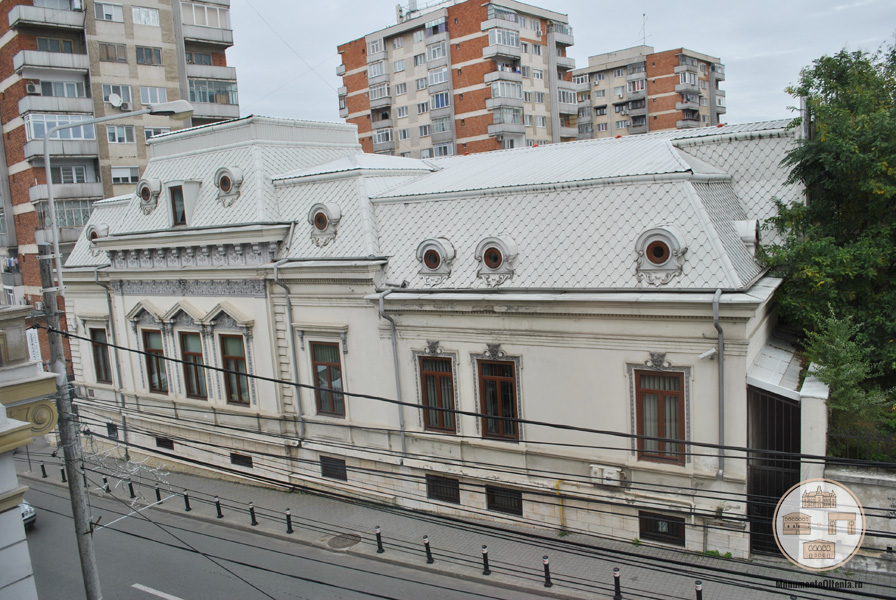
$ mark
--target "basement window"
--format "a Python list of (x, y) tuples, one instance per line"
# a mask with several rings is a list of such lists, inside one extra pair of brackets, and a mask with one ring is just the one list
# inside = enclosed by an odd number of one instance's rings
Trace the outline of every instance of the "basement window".
[(321, 474), (323, 477), (345, 481), (347, 481), (347, 472), (345, 460), (331, 457), (320, 456)]
[(156, 447), (165, 449), (170, 450), (174, 450), (174, 444), (173, 440), (166, 438), (156, 436), (155, 441)]
[(640, 537), (643, 540), (651, 540), (681, 546), (685, 546), (685, 522), (684, 518), (639, 511)]
[(253, 461), (252, 457), (235, 453), (230, 453), (230, 460), (232, 465), (250, 468), (254, 467), (253, 466)]

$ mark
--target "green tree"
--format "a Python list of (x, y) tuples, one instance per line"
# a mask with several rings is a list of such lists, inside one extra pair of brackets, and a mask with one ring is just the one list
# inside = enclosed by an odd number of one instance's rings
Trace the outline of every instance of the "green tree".
[[(896, 387), (896, 188), (896, 51), (892, 46), (874, 53), (842, 51), (833, 56), (823, 56), (801, 72), (799, 84), (787, 89), (792, 96), (805, 99), (809, 134), (787, 156), (784, 163), (792, 168), (789, 181), (805, 185), (807, 204), (778, 205), (778, 215), (769, 221), (781, 233), (781, 242), (763, 249), (770, 268), (785, 279), (778, 293), (782, 318), (808, 335), (807, 341), (819, 350), (828, 344), (830, 352), (815, 352), (823, 368), (835, 369), (859, 356), (868, 365), (854, 383), (877, 399), (877, 390)], [(832, 408), (838, 405), (848, 386), (832, 387)], [(841, 319), (841, 328), (832, 327), (831, 318)], [(843, 405), (856, 407), (850, 399), (842, 398)], [(844, 348), (844, 339), (860, 347)], [(793, 126), (804, 125), (799, 118)]]

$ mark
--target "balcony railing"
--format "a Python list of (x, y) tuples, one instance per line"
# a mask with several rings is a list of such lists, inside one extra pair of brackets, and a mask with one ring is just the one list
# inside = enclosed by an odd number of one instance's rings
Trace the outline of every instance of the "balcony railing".
[(94, 109), (93, 99), (89, 98), (65, 97), (57, 97), (33, 95), (27, 95), (18, 101), (19, 113), (23, 115), (30, 112), (55, 113), (93, 113)]
[(13, 60), (14, 69), (17, 73), (24, 68), (55, 69), (74, 70), (86, 73), (89, 69), (90, 62), (87, 54), (76, 54), (36, 51), (33, 50), (23, 50), (14, 55)]
[(51, 28), (75, 30), (84, 29), (84, 11), (43, 8), (24, 5), (16, 5), (8, 13), (10, 29), (16, 29), (23, 26), (30, 26), (44, 28)]
[(184, 40), (188, 42), (195, 42), (209, 44), (221, 45), (227, 47), (233, 46), (233, 34), (232, 30), (219, 28), (184, 24), (183, 29)]

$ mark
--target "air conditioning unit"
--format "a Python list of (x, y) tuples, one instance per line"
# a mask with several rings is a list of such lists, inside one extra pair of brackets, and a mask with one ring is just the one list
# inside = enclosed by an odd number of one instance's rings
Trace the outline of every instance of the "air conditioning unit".
[(620, 469), (616, 467), (605, 466), (601, 465), (591, 464), (590, 466), (592, 483), (596, 485), (612, 486), (616, 487), (620, 486), (624, 477)]
[(34, 310), (40, 312), (44, 311), (44, 303), (41, 301), (36, 301), (34, 304)]
[(123, 111), (127, 111), (131, 110), (131, 103), (127, 102), (122, 102), (119, 108)]
[(543, 34), (542, 30), (536, 30), (535, 34), (537, 38), (538, 37), (541, 37)]
[(26, 83), (26, 93), (30, 95), (41, 95), (42, 93), (40, 84), (30, 83)]

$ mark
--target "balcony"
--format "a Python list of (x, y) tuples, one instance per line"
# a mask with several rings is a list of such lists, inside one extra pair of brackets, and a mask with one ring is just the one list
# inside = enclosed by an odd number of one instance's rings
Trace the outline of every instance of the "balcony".
[(495, 45), (491, 45), (483, 48), (483, 58), (487, 60), (491, 59), (494, 60), (500, 59), (519, 60), (521, 56), (521, 50), (519, 46)]
[(593, 118), (590, 109), (587, 113), (583, 114), (579, 114), (577, 118), (577, 123), (580, 124), (591, 123)]
[(646, 104), (643, 106), (638, 108), (634, 108), (628, 107), (625, 113), (634, 117), (647, 115), (648, 110)]
[(557, 101), (556, 104), (559, 114), (564, 115), (577, 115), (578, 111), (578, 105), (573, 103), (569, 103)]
[(573, 30), (572, 28), (566, 25), (558, 23), (553, 23), (548, 25), (548, 33), (553, 35), (553, 40), (556, 44), (564, 46), (570, 46), (574, 45)]
[(219, 28), (185, 24), (182, 26), (184, 39), (187, 42), (196, 42), (206, 44), (213, 44), (228, 47), (233, 46), (233, 34), (232, 30)]
[(23, 50), (14, 55), (13, 60), (13, 65), (16, 72), (20, 72), (24, 68), (72, 70), (85, 73), (89, 72), (89, 58), (87, 54), (74, 54), (47, 52), (29, 50)]
[(570, 70), (575, 69), (575, 59), (571, 57), (565, 56), (556, 56), (556, 65), (558, 70), (562, 71), (566, 71)]
[(371, 126), (373, 130), (382, 129), (391, 129), (393, 126), (393, 120), (390, 118), (381, 118), (373, 112), (371, 115)]
[(677, 102), (675, 106), (676, 110), (699, 110), (699, 103), (696, 99), (692, 101), (687, 101)]
[(646, 99), (646, 90), (643, 89), (641, 90), (627, 92), (627, 100), (637, 100)]
[(579, 134), (577, 127), (572, 127), (560, 126), (559, 131), (560, 129), (560, 135), (561, 139), (572, 138), (577, 138)]
[(676, 75), (677, 74), (684, 72), (698, 73), (698, 67), (695, 65), (686, 64), (682, 65), (674, 66), (673, 71)]
[(24, 26), (73, 30), (83, 29), (85, 15), (83, 11), (53, 9), (22, 5), (12, 7), (8, 15), (10, 28), (15, 29)]
[(676, 127), (679, 129), (696, 128), (701, 126), (699, 119), (695, 118), (685, 118), (676, 122)]
[[(50, 141), (51, 155), (55, 156), (60, 155), (64, 155), (67, 157), (85, 157), (98, 158), (99, 149), (97, 140), (58, 140), (54, 139)], [(40, 139), (27, 142), (24, 147), (25, 158), (29, 160), (40, 157), (43, 158), (44, 152), (44, 139)], [(56, 188), (54, 185), (54, 192)]]
[(225, 104), (197, 102), (192, 102), (194, 108), (193, 119), (206, 120), (220, 120), (238, 118), (240, 114), (239, 104)]
[(488, 134), (491, 136), (506, 135), (525, 135), (525, 126), (521, 123), (500, 123), (498, 124), (492, 124), (488, 125)]
[(344, 64), (341, 64), (337, 66), (336, 71), (336, 75), (340, 77), (344, 76), (346, 72), (346, 68)]
[(499, 70), (491, 72), (485, 74), (484, 79), (484, 83), (489, 84), (498, 81), (504, 81), (520, 83), (522, 82), (522, 77), (520, 73), (515, 71), (503, 71)]
[(632, 125), (628, 128), (629, 134), (640, 134), (648, 132), (648, 126), (646, 122), (642, 125)]
[(395, 147), (395, 142), (392, 140), (384, 142), (376, 143), (373, 144), (373, 149), (374, 153), (385, 153), (394, 151)]
[(93, 99), (87, 98), (54, 97), (35, 95), (28, 95), (19, 100), (18, 105), (19, 113), (24, 115), (29, 112), (72, 113), (94, 113), (94, 107)]
[(633, 81), (641, 79), (646, 79), (646, 70), (639, 71), (628, 73), (626, 77), (627, 81)]
[(2, 281), (2, 285), (6, 287), (13, 287), (20, 286), (24, 285), (23, 280), (23, 276), (21, 272), (3, 272), (1, 277)]
[(716, 80), (725, 80), (725, 70), (724, 65), (720, 64), (713, 65), (711, 70)]
[(186, 74), (189, 79), (207, 79), (224, 80), (236, 82), (237, 78), (236, 69), (232, 67), (217, 66), (189, 64), (186, 65)]
[(391, 95), (387, 95), (381, 98), (373, 99), (369, 100), (369, 106), (371, 110), (376, 109), (392, 106), (393, 100)]
[(486, 107), (488, 110), (492, 110), (500, 108), (523, 108), (523, 100), (520, 98), (496, 97), (498, 98), (492, 98), (486, 99)]
[(688, 82), (686, 83), (680, 83), (675, 86), (674, 91), (680, 93), (690, 93), (699, 94), (699, 84), (695, 82), (693, 83)]
[[(54, 199), (101, 199), (104, 197), (103, 184), (100, 182), (89, 183), (53, 184)], [(29, 188), (29, 200), (33, 202), (45, 201), (48, 198), (46, 185), (34, 185)]]
[(345, 108), (340, 108), (339, 111), (339, 117), (342, 118), (347, 118), (349, 113), (347, 107)]
[(346, 96), (347, 94), (347, 87), (345, 86), (340, 86), (337, 90), (337, 94), (340, 96)]
[(450, 127), (447, 131), (433, 132), (431, 135), (431, 140), (433, 144), (449, 142), (454, 140), (454, 133)]
[(518, 31), (520, 30), (520, 23), (497, 18), (496, 18), (494, 19), (486, 20), (481, 22), (480, 31), (486, 31), (497, 28)]
[(715, 107), (717, 114), (726, 114), (727, 110), (726, 106), (717, 106)]
[(715, 90), (715, 95), (721, 97), (725, 97), (726, 95), (726, 91), (724, 90), (719, 89)]

